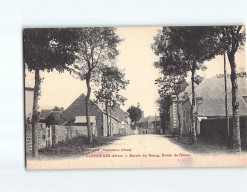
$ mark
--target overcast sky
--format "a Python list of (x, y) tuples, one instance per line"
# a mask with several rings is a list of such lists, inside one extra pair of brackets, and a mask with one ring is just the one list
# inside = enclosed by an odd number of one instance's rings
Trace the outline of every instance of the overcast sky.
[[(153, 42), (153, 38), (161, 27), (121, 27), (117, 29), (117, 33), (124, 41), (119, 44), (118, 48), (120, 53), (117, 59), (117, 64), (121, 69), (125, 69), (126, 79), (130, 80), (130, 83), (122, 94), (128, 99), (122, 108), (125, 112), (130, 105), (135, 105), (139, 102), (143, 110), (145, 116), (158, 114), (157, 107), (155, 102), (159, 96), (157, 87), (154, 83), (154, 80), (159, 77), (158, 71), (154, 68), (153, 64), (157, 59), (152, 50), (151, 49), (151, 45)], [(42, 72), (41, 76), (45, 78), (41, 86), (41, 96), (39, 102), (40, 109), (51, 109), (55, 106), (63, 107), (66, 108), (82, 93), (86, 94), (86, 87), (85, 82), (74, 78), (67, 72), (60, 74), (55, 71), (51, 73)], [(204, 64), (209, 68), (205, 71), (198, 71), (198, 74), (207, 78), (213, 77), (217, 74), (223, 74), (223, 56), (219, 56), (214, 59)], [(238, 71), (246, 71), (246, 58), (245, 51), (239, 52), (236, 57), (236, 62), (238, 67)], [(32, 88), (34, 83), (33, 74), (28, 73), (26, 77), (27, 82)], [(227, 70), (230, 74), (230, 67), (227, 59)]]

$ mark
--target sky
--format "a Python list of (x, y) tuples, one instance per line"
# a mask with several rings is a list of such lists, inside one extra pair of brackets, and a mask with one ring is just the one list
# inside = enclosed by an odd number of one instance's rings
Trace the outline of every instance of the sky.
[[(119, 54), (116, 63), (119, 68), (123, 69), (126, 75), (126, 79), (131, 80), (125, 91), (120, 92), (127, 98), (126, 104), (120, 107), (125, 111), (132, 105), (136, 106), (139, 102), (141, 108), (144, 112), (144, 116), (146, 116), (158, 114), (158, 108), (155, 102), (159, 97), (158, 92), (158, 88), (154, 83), (156, 78), (160, 76), (159, 72), (153, 65), (154, 62), (158, 60), (151, 48), (151, 44), (153, 43), (153, 37), (163, 28), (159, 27), (118, 27), (116, 32), (123, 41), (118, 45)], [(42, 72), (41, 75), (44, 79), (41, 85), (41, 95), (39, 101), (39, 110), (44, 109), (51, 109), (55, 106), (64, 107), (65, 109), (82, 93), (86, 94), (86, 88), (85, 81), (81, 81), (73, 77), (67, 72), (60, 74), (56, 71), (50, 73)], [(223, 74), (223, 56), (218, 56), (214, 59), (204, 63), (208, 67), (206, 71), (198, 71), (197, 74), (206, 78), (210, 78), (218, 74)], [(236, 54), (237, 71), (246, 71), (246, 55), (245, 50)], [(33, 73), (26, 73), (26, 82), (30, 87), (34, 87), (34, 77)], [(230, 73), (230, 67), (227, 59), (227, 72)], [(188, 74), (187, 80), (190, 81), (190, 74)]]

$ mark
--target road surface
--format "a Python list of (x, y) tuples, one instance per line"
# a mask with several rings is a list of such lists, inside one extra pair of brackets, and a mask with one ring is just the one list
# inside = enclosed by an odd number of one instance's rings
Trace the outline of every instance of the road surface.
[(67, 169), (90, 168), (149, 168), (172, 167), (192, 167), (223, 166), (241, 166), (246, 165), (246, 156), (231, 156), (227, 155), (221, 156), (200, 155), (191, 153), (173, 143), (167, 138), (162, 135), (145, 134), (143, 135), (131, 135), (122, 137), (109, 145), (93, 149), (84, 155), (74, 158), (70, 158), (50, 160), (27, 160), (27, 169)]

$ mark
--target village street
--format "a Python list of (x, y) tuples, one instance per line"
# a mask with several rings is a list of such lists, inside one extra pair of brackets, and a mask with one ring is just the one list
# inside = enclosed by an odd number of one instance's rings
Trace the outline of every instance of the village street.
[(122, 137), (111, 144), (97, 148), (93, 148), (94, 151), (89, 152), (84, 155), (74, 158), (70, 158), (46, 160), (47, 159), (39, 160), (27, 159), (27, 167), (31, 169), (66, 169), (89, 168), (144, 168), (148, 167), (152, 168), (167, 167), (189, 167), (222, 166), (222, 159), (225, 163), (224, 166), (232, 166), (236, 165), (240, 166), (245, 163), (246, 154), (240, 156), (224, 155), (202, 155), (191, 153), (173, 143), (166, 137), (162, 135), (146, 134), (142, 135), (131, 135)]

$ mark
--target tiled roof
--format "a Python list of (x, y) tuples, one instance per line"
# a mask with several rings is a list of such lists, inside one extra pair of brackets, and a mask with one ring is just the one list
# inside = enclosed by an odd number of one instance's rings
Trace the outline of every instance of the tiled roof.
[[(208, 79), (204, 79), (200, 84), (195, 91), (196, 97), (201, 97), (203, 98), (202, 102), (203, 103), (198, 106), (198, 116), (215, 117), (213, 116), (221, 117), (225, 116), (225, 97), (224, 78), (210, 78)], [(245, 78), (238, 78), (239, 91), (237, 94), (239, 105), (239, 114), (240, 116), (247, 115), (247, 104), (243, 97), (243, 96), (247, 94), (246, 92), (247, 86), (247, 79)], [(227, 95), (228, 103), (228, 110), (229, 116), (232, 116), (232, 103), (231, 82), (229, 78), (227, 80), (227, 87), (228, 91)], [(191, 95), (190, 98), (191, 100)]]
[(150, 117), (143, 117), (136, 123), (141, 123), (148, 122), (148, 118)]
[[(79, 116), (84, 116), (85, 114), (85, 100), (86, 96), (83, 94), (81, 94), (65, 111), (65, 118), (69, 118)], [(129, 115), (120, 108), (121, 107), (116, 106), (115, 107), (111, 109), (112, 116), (119, 121), (123, 121), (122, 120), (126, 121), (128, 116)], [(104, 109), (102, 105), (98, 105), (90, 101), (91, 111), (91, 115), (92, 113), (94, 116), (96, 111), (97, 112), (105, 113)], [(94, 111), (94, 114), (93, 113)]]
[[(147, 117), (143, 117), (136, 123), (140, 123), (151, 122), (155, 121), (155, 116), (149, 116)], [(160, 116), (156, 116), (156, 121), (160, 121)]]
[(55, 120), (60, 120), (60, 119), (62, 115), (63, 111), (59, 111), (47, 110), (41, 110), (41, 112), (39, 116), (39, 119), (45, 119), (48, 115), (52, 114), (54, 116)]
[(127, 121), (128, 115), (127, 113), (122, 110), (119, 106), (115, 106), (115, 107), (111, 109), (112, 115), (117, 119), (120, 121)]
[[(74, 123), (86, 123), (87, 121), (86, 116), (76, 116), (75, 119)], [(96, 123), (96, 117), (94, 116), (90, 116), (90, 122), (92, 123)]]
[(51, 110), (41, 110), (41, 112), (39, 116), (40, 119), (44, 119), (50, 114)]
[[(191, 85), (187, 86), (185, 90), (179, 94), (179, 99), (180, 101), (184, 100), (184, 93), (187, 92), (188, 94), (188, 96), (190, 96), (192, 92), (192, 85), (190, 84)], [(194, 85), (195, 90), (198, 86), (195, 82)]]

